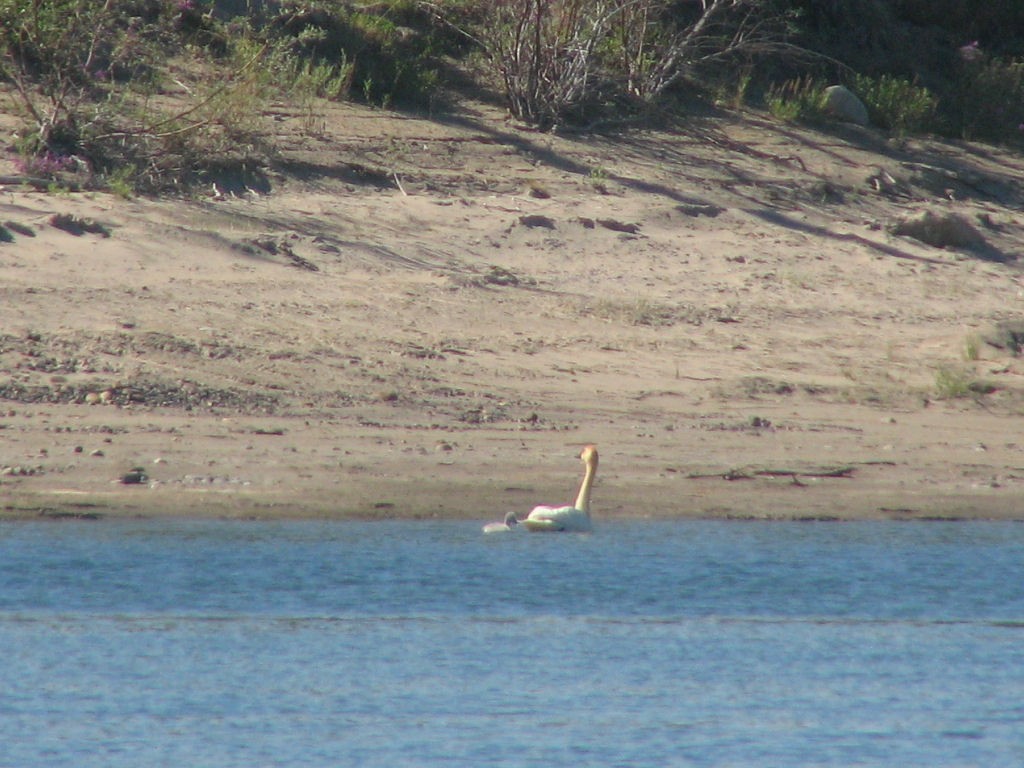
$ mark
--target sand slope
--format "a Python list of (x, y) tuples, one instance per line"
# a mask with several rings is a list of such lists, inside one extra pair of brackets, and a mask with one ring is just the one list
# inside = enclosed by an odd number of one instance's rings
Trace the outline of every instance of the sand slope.
[[(798, 129), (756, 114), (704, 116), (667, 127), (602, 134), (541, 135), (510, 124), (490, 106), (471, 104), (437, 121), (346, 105), (330, 106), (318, 136), (303, 136), (301, 113), (275, 115), (283, 155), (256, 183), (227, 179), (193, 199), (127, 200), (99, 193), (51, 194), (13, 183), (3, 187), (0, 210), (8, 241), (0, 244), (0, 500), (7, 516), (148, 514), (442, 516), (500, 519), (503, 511), (571, 500), (578, 480), (578, 445), (597, 442), (603, 457), (594, 503), (597, 517), (662, 515), (764, 517), (1024, 517), (1024, 382), (1021, 362), (993, 330), (1020, 317), (1024, 293), (1017, 257), (1024, 253), (1024, 162), (1016, 155), (988, 147), (926, 140), (894, 141), (871, 129)], [(968, 223), (970, 237), (957, 247), (937, 247), (891, 231), (898, 221), (927, 212)], [(141, 483), (118, 482), (134, 466), (146, 470)], [(8, 155), (0, 174), (15, 174)]]

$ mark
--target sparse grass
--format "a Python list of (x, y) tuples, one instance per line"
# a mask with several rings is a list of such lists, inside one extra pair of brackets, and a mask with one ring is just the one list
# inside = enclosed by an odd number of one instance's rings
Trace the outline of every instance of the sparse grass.
[(963, 345), (963, 355), (965, 360), (971, 362), (979, 360), (981, 356), (981, 350), (983, 342), (979, 334), (975, 333), (971, 333), (966, 336)]
[(713, 98), (714, 104), (733, 109), (740, 109), (747, 103), (750, 87), (753, 81), (753, 75), (752, 68), (748, 66), (740, 70), (735, 77), (730, 77), (712, 85)]
[(991, 394), (997, 389), (992, 383), (976, 378), (972, 371), (968, 368), (948, 366), (939, 367), (935, 374), (935, 385), (936, 395), (941, 399), (954, 399), (968, 397), (976, 397)]
[(591, 168), (588, 176), (588, 180), (592, 188), (597, 192), (601, 194), (608, 194), (608, 173), (606, 169), (601, 166), (595, 166)]
[(965, 397), (970, 394), (970, 384), (972, 380), (970, 373), (963, 369), (949, 366), (942, 366), (935, 373), (935, 388), (937, 396), (942, 399), (952, 399)]
[(581, 306), (580, 314), (585, 317), (592, 317), (606, 321), (634, 326), (665, 327), (680, 324), (700, 325), (706, 322), (733, 318), (736, 313), (729, 308), (701, 308), (688, 304), (670, 304), (657, 302), (641, 297), (630, 300), (602, 299)]
[(585, 316), (591, 316), (603, 320), (637, 326), (664, 326), (673, 325), (676, 321), (676, 312), (675, 308), (662, 304), (655, 303), (643, 298), (638, 298), (631, 301), (602, 299), (583, 307), (582, 312)]
[(770, 88), (766, 97), (766, 104), (771, 114), (778, 119), (787, 122), (820, 120), (824, 113), (825, 101), (825, 86), (819, 81), (810, 77), (800, 77)]
[(106, 180), (106, 189), (113, 194), (125, 199), (129, 199), (135, 195), (135, 185), (134, 178), (136, 174), (136, 168), (133, 164), (128, 164), (115, 169)]

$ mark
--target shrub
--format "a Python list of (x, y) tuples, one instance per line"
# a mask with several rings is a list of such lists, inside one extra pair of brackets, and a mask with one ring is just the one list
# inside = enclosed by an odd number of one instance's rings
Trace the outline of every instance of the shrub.
[(373, 10), (354, 10), (335, 3), (288, 4), (268, 23), (267, 34), (273, 46), (293, 62), (302, 62), (298, 70), (309, 69), (310, 75), (319, 70), (339, 96), (344, 92), (371, 104), (420, 104), (428, 102), (440, 81), (435, 60), (440, 48), (439, 33), (435, 28), (434, 19), (413, 2), (395, 2), (382, 4)]
[(915, 85), (908, 80), (885, 74), (876, 78), (856, 74), (852, 88), (865, 105), (873, 123), (900, 136), (923, 132), (936, 128), (935, 118), (938, 101), (928, 89)]
[(752, 59), (786, 48), (784, 23), (789, 14), (779, 4), (754, 0), (708, 0), (698, 5), (661, 0), (497, 0), (489, 5), (478, 36), (502, 86), (511, 114), (544, 127), (584, 116), (597, 106), (612, 102), (617, 105), (654, 101), (686, 78), (699, 74), (706, 65), (732, 59), (743, 60), (747, 67)]
[(1024, 61), (997, 59), (989, 59), (979, 51), (977, 56), (967, 56), (961, 63), (961, 67), (944, 105), (944, 110), (950, 132), (963, 138), (1001, 142), (1024, 142)]
[(55, 0), (45, 3), (28, 0), (0, 0), (0, 49), (4, 77), (13, 83), (19, 98), (19, 106), (33, 124), (34, 132), (21, 148), (26, 152), (67, 156), (81, 152), (91, 130), (104, 116), (98, 105), (127, 81), (143, 82), (152, 76), (155, 47), (161, 33), (159, 8), (149, 7), (145, 24), (133, 23), (126, 4), (88, 2), (84, 0)]
[(495, 0), (481, 32), (482, 42), (501, 82), (510, 112), (518, 118), (546, 127), (582, 108), (593, 95), (597, 49), (607, 32), (606, 22), (613, 5), (607, 0)]
[(191, 87), (192, 103), (173, 113), (156, 108), (152, 97), (162, 89), (169, 53), (188, 44), (193, 54), (203, 56), (205, 44), (221, 39), (193, 0), (135, 0), (96, 2), (92, 0), (0, 0), (0, 60), (4, 75), (13, 85), (13, 105), (29, 125), (18, 145), (25, 167), (42, 171), (47, 177), (60, 178), (73, 174), (85, 183), (110, 186), (117, 194), (128, 194), (136, 188), (155, 190), (177, 185), (206, 166), (223, 163), (226, 157), (242, 155), (252, 139), (241, 116), (254, 114), (251, 98), (233, 112), (217, 112), (233, 105), (227, 94), (250, 89), (253, 79), (251, 63), (221, 78), (211, 88)]

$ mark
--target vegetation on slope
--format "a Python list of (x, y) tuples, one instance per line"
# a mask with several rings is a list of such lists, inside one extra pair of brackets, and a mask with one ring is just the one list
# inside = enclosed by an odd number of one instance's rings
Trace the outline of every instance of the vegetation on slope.
[(376, 105), (437, 111), (463, 87), (501, 98), (514, 117), (545, 129), (683, 110), (682, 93), (730, 103), (766, 105), (784, 119), (816, 119), (825, 85), (844, 83), (864, 100), (875, 125), (900, 134), (926, 132), (1001, 143), (1024, 144), (1024, 7), (1010, 0), (992, 2), (891, 0), (690, 0), (384, 0), (376, 3), (313, 0), (0, 0), (0, 70), (9, 103), (25, 123), (13, 144), (27, 177), (104, 187), (123, 194), (186, 189), (225, 167), (254, 167), (276, 150), (260, 123), (271, 101), (283, 98), (309, 112), (308, 130), (316, 131), (316, 102), (321, 99), (353, 99)]

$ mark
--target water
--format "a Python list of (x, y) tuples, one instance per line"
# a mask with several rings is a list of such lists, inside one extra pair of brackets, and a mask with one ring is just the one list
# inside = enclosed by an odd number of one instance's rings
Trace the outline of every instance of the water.
[(1008, 523), (793, 523), (665, 522), (603, 523), (593, 536), (483, 535), (473, 523), (139, 521), (0, 524), (0, 767), (301, 766), (1021, 766), (1024, 757), (1024, 525)]

